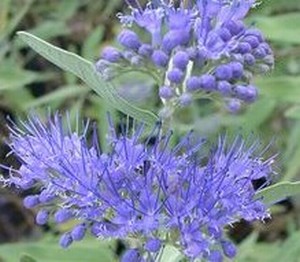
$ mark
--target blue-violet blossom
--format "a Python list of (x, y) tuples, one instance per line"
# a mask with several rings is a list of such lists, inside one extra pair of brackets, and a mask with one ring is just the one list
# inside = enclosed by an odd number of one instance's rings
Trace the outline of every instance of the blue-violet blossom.
[[(95, 129), (89, 132), (89, 124), (85, 125), (82, 132), (74, 132), (68, 125), (64, 126), (61, 116), (57, 114), (45, 124), (34, 114), (19, 127), (15, 125), (11, 126), (10, 147), (21, 163), (20, 169), (10, 169), (10, 177), (2, 180), (7, 184), (26, 189), (35, 186), (40, 192), (24, 198), (25, 207), (31, 208), (36, 206), (39, 210), (36, 219), (38, 224), (45, 224), (49, 220), (59, 224), (74, 218), (80, 222), (71, 230), (61, 236), (60, 245), (65, 248), (75, 241), (82, 240), (87, 231), (99, 238), (112, 238), (126, 240), (139, 239), (123, 257), (125, 262), (127, 257), (138, 257), (147, 261), (154, 261), (159, 254), (159, 250), (166, 245), (174, 245), (189, 259), (199, 258), (208, 261), (222, 261), (223, 255), (232, 258), (236, 253), (234, 244), (226, 238), (223, 228), (241, 219), (250, 220), (267, 218), (269, 214), (261, 199), (255, 197), (255, 190), (252, 184), (253, 180), (264, 178), (269, 182), (272, 174), (273, 157), (263, 160), (257, 142), (249, 146), (241, 138), (237, 138), (227, 147), (225, 137), (220, 138), (216, 147), (206, 154), (203, 146), (204, 140), (199, 141), (192, 133), (187, 134), (174, 146), (170, 146), (171, 132), (162, 136), (159, 124), (154, 128), (150, 137), (156, 137), (155, 142), (151, 139), (145, 139), (143, 126), (139, 125), (132, 131), (118, 135), (110, 123), (110, 134), (107, 138), (109, 151), (102, 153)], [(87, 139), (89, 133), (91, 138)]]
[[(229, 104), (226, 108), (231, 108), (233, 103), (237, 104), (237, 100), (244, 103), (253, 103), (257, 98), (257, 89), (250, 84), (254, 74), (267, 73), (273, 66), (274, 60), (272, 50), (266, 42), (262, 33), (252, 26), (247, 26), (243, 21), (249, 10), (256, 5), (255, 0), (210, 0), (180, 1), (179, 7), (175, 7), (171, 2), (162, 0), (152, 1), (144, 8), (136, 1), (126, 1), (131, 9), (131, 13), (127, 15), (119, 14), (120, 21), (125, 27), (117, 39), (122, 47), (118, 50), (113, 48), (104, 49), (102, 56), (96, 64), (96, 68), (105, 78), (109, 80), (118, 75), (110, 70), (121, 73), (130, 70), (142, 70), (156, 76), (155, 78), (160, 86), (168, 86), (174, 90), (172, 97), (165, 101), (165, 97), (158, 92), (163, 102), (173, 106), (187, 106), (192, 100), (182, 102), (181, 96), (189, 92), (194, 99), (200, 97), (202, 93), (209, 93), (213, 99), (215, 95), (223, 96), (225, 102)], [(200, 84), (189, 89), (190, 79), (200, 78), (204, 75), (216, 84)], [(144, 31), (143, 37), (134, 32), (138, 29)], [(224, 81), (227, 86), (226, 92), (219, 88), (224, 86)], [(239, 91), (242, 86), (243, 92)]]

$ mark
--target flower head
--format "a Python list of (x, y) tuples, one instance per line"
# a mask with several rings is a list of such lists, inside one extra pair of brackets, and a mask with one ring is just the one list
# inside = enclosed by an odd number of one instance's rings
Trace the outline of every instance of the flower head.
[(80, 223), (62, 236), (60, 243), (63, 247), (68, 247), (72, 242), (82, 240), (88, 228), (95, 237), (106, 238), (117, 238), (121, 239), (136, 238), (140, 240), (140, 246), (134, 247), (135, 253), (148, 257), (155, 256), (163, 244), (176, 245), (188, 258), (207, 258), (218, 256), (222, 249), (225, 256), (232, 257), (235, 253), (233, 244), (227, 240), (224, 234), (224, 227), (242, 218), (248, 220), (268, 218), (268, 212), (260, 199), (256, 199), (252, 181), (264, 177), (268, 182), (272, 171), (273, 158), (266, 160), (257, 152), (258, 144), (247, 147), (245, 142), (238, 138), (227, 148), (225, 138), (220, 138), (216, 148), (205, 154), (203, 148), (204, 141), (195, 141), (193, 134), (187, 134), (176, 146), (171, 147), (169, 142), (172, 134), (161, 136), (159, 126), (155, 128), (152, 135), (156, 135), (156, 143), (142, 142), (143, 126), (138, 127), (133, 133), (117, 135), (113, 127), (107, 142), (110, 148), (109, 152), (101, 152), (94, 130), (91, 143), (87, 143), (88, 124), (81, 133), (73, 132), (70, 127), (64, 129), (61, 117), (56, 115), (45, 125), (35, 116), (30, 117), (27, 122), (23, 122), (21, 129), (15, 126), (11, 127), (10, 146), (13, 153), (20, 159), (21, 167), (17, 170), (11, 169), (11, 175), (5, 182), (23, 188), (34, 186), (39, 188), (39, 193), (25, 198), (24, 203), (29, 209), (36, 205), (40, 209), (36, 218), (37, 224), (45, 224), (49, 219), (57, 223), (62, 223), (70, 219), (78, 219)]
[[(128, 1), (132, 12), (128, 15), (119, 14), (121, 22), (125, 27), (140, 28), (151, 37), (139, 40), (137, 35), (129, 39), (135, 40), (133, 45), (129, 46), (127, 42), (121, 43), (125, 49), (120, 50), (124, 57), (120, 61), (118, 55), (115, 51), (106, 59), (106, 48), (102, 59), (109, 61), (107, 66), (121, 72), (126, 64), (126, 71), (130, 66), (133, 71), (141, 66), (156, 75), (156, 79), (161, 79), (160, 85), (170, 85), (176, 95), (168, 103), (185, 106), (179, 102), (183, 94), (189, 93), (193, 96), (199, 97), (199, 93), (212, 93), (212, 98), (216, 95), (225, 97), (224, 101), (238, 100), (244, 103), (251, 103), (258, 99), (256, 95), (249, 96), (239, 95), (237, 88), (241, 87), (252, 92), (253, 87), (250, 83), (254, 74), (268, 72), (273, 66), (273, 56), (272, 51), (259, 30), (245, 25), (243, 21), (249, 10), (256, 5), (255, 0), (197, 0), (194, 5), (190, 0), (187, 7), (182, 0), (179, 7), (160, 1), (150, 1), (146, 7), (142, 8), (138, 1)], [(207, 89), (205, 85), (193, 90), (188, 88), (189, 79), (203, 75), (208, 75), (216, 79), (217, 83), (226, 81), (229, 90), (225, 93), (218, 89), (216, 85)], [(134, 65), (130, 56), (129, 60), (125, 54), (129, 49), (134, 57), (139, 56), (139, 65)], [(174, 72), (181, 69), (183, 76), (179, 77), (169, 77), (170, 72)], [(106, 71), (100, 68), (99, 73), (105, 76)], [(124, 30), (119, 35), (124, 36)], [(163, 102), (165, 97), (161, 97)]]

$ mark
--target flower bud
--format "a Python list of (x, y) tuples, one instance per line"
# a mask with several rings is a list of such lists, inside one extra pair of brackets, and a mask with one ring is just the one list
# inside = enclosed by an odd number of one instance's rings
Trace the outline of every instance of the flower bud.
[(236, 96), (240, 99), (246, 102), (254, 102), (256, 100), (258, 93), (257, 94), (257, 89), (253, 86), (251, 85), (247, 86), (237, 85), (235, 88)]
[(73, 240), (70, 234), (71, 233), (64, 233), (61, 237), (59, 243), (62, 248), (67, 248), (72, 244)]
[(101, 59), (97, 61), (95, 65), (97, 71), (101, 73), (108, 67), (109, 67), (110, 63), (108, 61)]
[(267, 65), (271, 67), (274, 66), (274, 56), (272, 55), (266, 55), (268, 56), (264, 57), (263, 62), (267, 64)]
[(232, 35), (236, 35), (244, 31), (245, 29), (243, 22), (239, 21), (234, 21), (233, 20), (229, 21), (226, 25), (226, 28), (229, 30)]
[(207, 74), (205, 74), (200, 77), (200, 85), (202, 89), (209, 91), (216, 89), (216, 81), (214, 76)]
[(254, 57), (257, 59), (263, 59), (267, 54), (266, 50), (263, 48), (257, 47), (259, 48), (256, 48), (253, 52)]
[(36, 206), (40, 203), (39, 201), (39, 197), (36, 195), (32, 196), (34, 195), (30, 196), (28, 196), (23, 199), (23, 203), (26, 208), (32, 208)]
[(167, 86), (162, 86), (161, 88), (160, 86), (159, 92), (159, 96), (164, 99), (168, 99), (167, 100), (173, 97), (173, 89), (171, 87)]
[(136, 249), (130, 249), (126, 251), (125, 252), (122, 257), (121, 260), (121, 262), (139, 262), (141, 261), (140, 256), (140, 252)]
[(265, 40), (260, 30), (259, 30), (255, 28), (251, 28), (247, 30), (245, 34), (246, 36), (250, 35), (255, 36), (258, 40), (260, 42), (266, 41)]
[(217, 67), (215, 71), (215, 75), (217, 79), (222, 80), (230, 80), (232, 77), (232, 70), (230, 66), (226, 65), (221, 65)]
[(192, 102), (192, 95), (189, 93), (183, 93), (179, 98), (179, 102), (182, 107), (186, 107), (190, 105)]
[(187, 90), (190, 91), (190, 92), (199, 90), (201, 87), (201, 82), (199, 77), (195, 76), (191, 76), (187, 81)]
[(237, 51), (242, 54), (244, 54), (249, 53), (252, 49), (251, 45), (249, 43), (245, 42), (241, 42), (241, 44), (240, 42), (237, 48)]
[(176, 47), (181, 45), (185, 45), (189, 42), (190, 38), (190, 33), (185, 30), (172, 30), (168, 32), (167, 32), (163, 39), (162, 44), (163, 50), (164, 50), (168, 53), (169, 53)]
[(241, 106), (241, 104), (240, 100), (236, 99), (232, 98), (234, 99), (230, 99), (228, 102), (226, 106), (227, 110), (231, 113), (236, 113), (240, 110)]
[(243, 65), (239, 62), (232, 62), (228, 65), (230, 65), (232, 72), (232, 77), (235, 79), (240, 79), (243, 75), (244, 70)]
[(178, 68), (182, 70), (185, 70), (189, 62), (189, 56), (186, 52), (182, 51), (179, 51), (174, 55), (173, 60), (173, 65)]
[(218, 226), (214, 225), (212, 225), (208, 226), (208, 229), (207, 229), (210, 235), (214, 237), (212, 238), (219, 239), (222, 237), (222, 231)]
[(198, 51), (196, 47), (188, 47), (190, 48), (186, 48), (188, 49), (186, 50), (189, 56), (190, 61), (191, 60), (195, 60), (196, 59), (198, 55)]
[(41, 210), (37, 213), (36, 218), (36, 223), (39, 225), (43, 225), (47, 223), (49, 218), (49, 212), (46, 210)]
[(123, 58), (129, 61), (136, 55), (135, 52), (134, 52), (130, 50), (124, 50), (126, 51), (122, 52)]
[(71, 236), (74, 241), (79, 241), (83, 239), (85, 235), (86, 231), (86, 226), (82, 224), (78, 224), (80, 225), (76, 225), (71, 232)]
[(138, 52), (141, 55), (145, 57), (150, 57), (152, 55), (153, 51), (153, 49), (151, 45), (147, 44), (142, 44), (139, 49)]
[(131, 65), (138, 66), (142, 65), (143, 60), (142, 59), (140, 56), (133, 56), (130, 61)]
[(221, 28), (219, 31), (219, 35), (221, 39), (225, 42), (229, 41), (232, 37), (231, 33), (230, 32), (227, 28)]
[(217, 86), (217, 90), (224, 96), (229, 96), (231, 94), (232, 90), (232, 86), (229, 82), (225, 81), (221, 81), (219, 82), (218, 82)]
[(163, 51), (159, 50), (155, 50), (152, 55), (152, 60), (155, 65), (161, 67), (166, 67), (168, 63), (169, 59), (169, 58)]
[(173, 69), (167, 73), (167, 76), (168, 78), (172, 83), (179, 84), (182, 82), (184, 75), (184, 74), (180, 69), (176, 68)]
[(44, 190), (40, 193), (39, 197), (39, 201), (42, 203), (47, 203), (51, 201), (55, 198), (55, 195), (53, 195), (48, 192)]
[(256, 37), (252, 35), (247, 35), (249, 36), (244, 37), (243, 41), (249, 43), (252, 48), (256, 48), (258, 47), (260, 43), (257, 37)]
[(118, 40), (120, 44), (127, 48), (134, 50), (138, 50), (141, 45), (138, 35), (134, 32), (130, 30), (126, 29), (125, 28), (118, 36)]
[(158, 239), (150, 239), (146, 242), (145, 246), (145, 250), (147, 250), (147, 251), (155, 253), (159, 251), (161, 247), (161, 241)]
[(121, 53), (115, 48), (113, 47), (105, 47), (103, 50), (101, 55), (102, 59), (107, 60), (109, 62), (114, 63), (119, 61), (122, 57)]
[(236, 252), (236, 248), (235, 246), (232, 242), (228, 241), (222, 241), (221, 244), (223, 251), (226, 257), (231, 258), (235, 257), (237, 250)]
[(244, 57), (244, 61), (246, 65), (251, 66), (255, 65), (256, 61), (255, 57), (251, 54), (245, 54)]
[(223, 262), (223, 257), (220, 251), (217, 250), (213, 250), (208, 257), (208, 261), (211, 262)]
[(54, 218), (55, 222), (58, 223), (63, 223), (69, 220), (72, 216), (72, 214), (70, 210), (66, 209), (60, 209), (55, 213)]

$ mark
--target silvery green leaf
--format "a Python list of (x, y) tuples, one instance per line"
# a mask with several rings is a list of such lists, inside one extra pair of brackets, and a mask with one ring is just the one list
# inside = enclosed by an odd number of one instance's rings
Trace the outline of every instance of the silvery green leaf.
[(57, 47), (27, 32), (18, 32), (19, 37), (38, 53), (48, 60), (64, 70), (73, 73), (82, 80), (110, 105), (128, 115), (147, 124), (152, 124), (158, 120), (158, 119), (152, 112), (138, 108), (127, 101), (119, 95), (115, 87), (110, 83), (103, 81), (92, 63), (77, 55)]

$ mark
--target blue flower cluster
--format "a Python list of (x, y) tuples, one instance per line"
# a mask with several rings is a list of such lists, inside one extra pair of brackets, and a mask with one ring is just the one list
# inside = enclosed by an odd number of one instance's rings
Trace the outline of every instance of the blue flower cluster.
[[(79, 221), (75, 227), (61, 237), (60, 244), (66, 248), (74, 241), (80, 241), (85, 235), (87, 230), (98, 238), (113, 238), (127, 240), (138, 239), (132, 249), (125, 253), (123, 261), (153, 261), (159, 255), (159, 251), (166, 243), (175, 246), (189, 259), (200, 258), (210, 261), (223, 261), (224, 255), (231, 258), (237, 253), (234, 244), (227, 239), (224, 233), (224, 227), (242, 219), (248, 220), (263, 219), (269, 215), (261, 199), (255, 198), (255, 191), (252, 184), (253, 180), (264, 178), (268, 181), (272, 174), (273, 158), (264, 160), (258, 152), (258, 142), (249, 146), (240, 138), (235, 139), (228, 148), (225, 138), (220, 138), (217, 146), (206, 153), (203, 146), (206, 141), (196, 141), (192, 133), (185, 136), (173, 147), (170, 143), (172, 132), (162, 136), (159, 124), (154, 128), (151, 137), (156, 136), (156, 143), (151, 139), (145, 140), (144, 126), (138, 126), (132, 131), (127, 131), (118, 136), (110, 123), (110, 134), (107, 139), (109, 147), (108, 152), (101, 152), (95, 129), (89, 133), (89, 125), (85, 124), (83, 132), (73, 132), (70, 127), (64, 127), (60, 116), (56, 114), (46, 125), (33, 115), (20, 128), (11, 126), (10, 146), (13, 153), (20, 159), (21, 167), (17, 170), (11, 169), (10, 177), (4, 181), (8, 184), (13, 184), (23, 189), (35, 186), (39, 189), (38, 193), (28, 196), (24, 200), (24, 205), (28, 208), (38, 207), (39, 211), (36, 217), (37, 224), (46, 224), (49, 220), (58, 223), (63, 223), (73, 218)], [(141, 260), (131, 260), (137, 256)], [(91, 138), (88, 143), (87, 133)]]
[[(274, 60), (272, 50), (266, 42), (261, 32), (255, 28), (246, 26), (243, 21), (250, 8), (255, 5), (255, 0), (196, 0), (194, 5), (189, 1), (182, 1), (178, 8), (171, 4), (167, 4), (163, 1), (152, 1), (143, 9), (137, 1), (127, 1), (132, 10), (130, 15), (120, 15), (120, 19), (125, 28), (118, 36), (118, 41), (122, 48), (107, 47), (103, 50), (101, 59), (96, 63), (96, 68), (106, 79), (110, 79), (120, 73), (130, 70), (143, 70), (155, 74), (160, 86), (158, 93), (163, 102), (176, 106), (187, 106), (196, 98), (200, 97), (204, 93), (224, 97), (230, 111), (235, 111), (240, 108), (241, 103), (251, 103), (256, 100), (258, 93), (257, 88), (250, 83), (254, 74), (267, 73), (273, 66)], [(143, 29), (143, 40), (139, 33)]]

